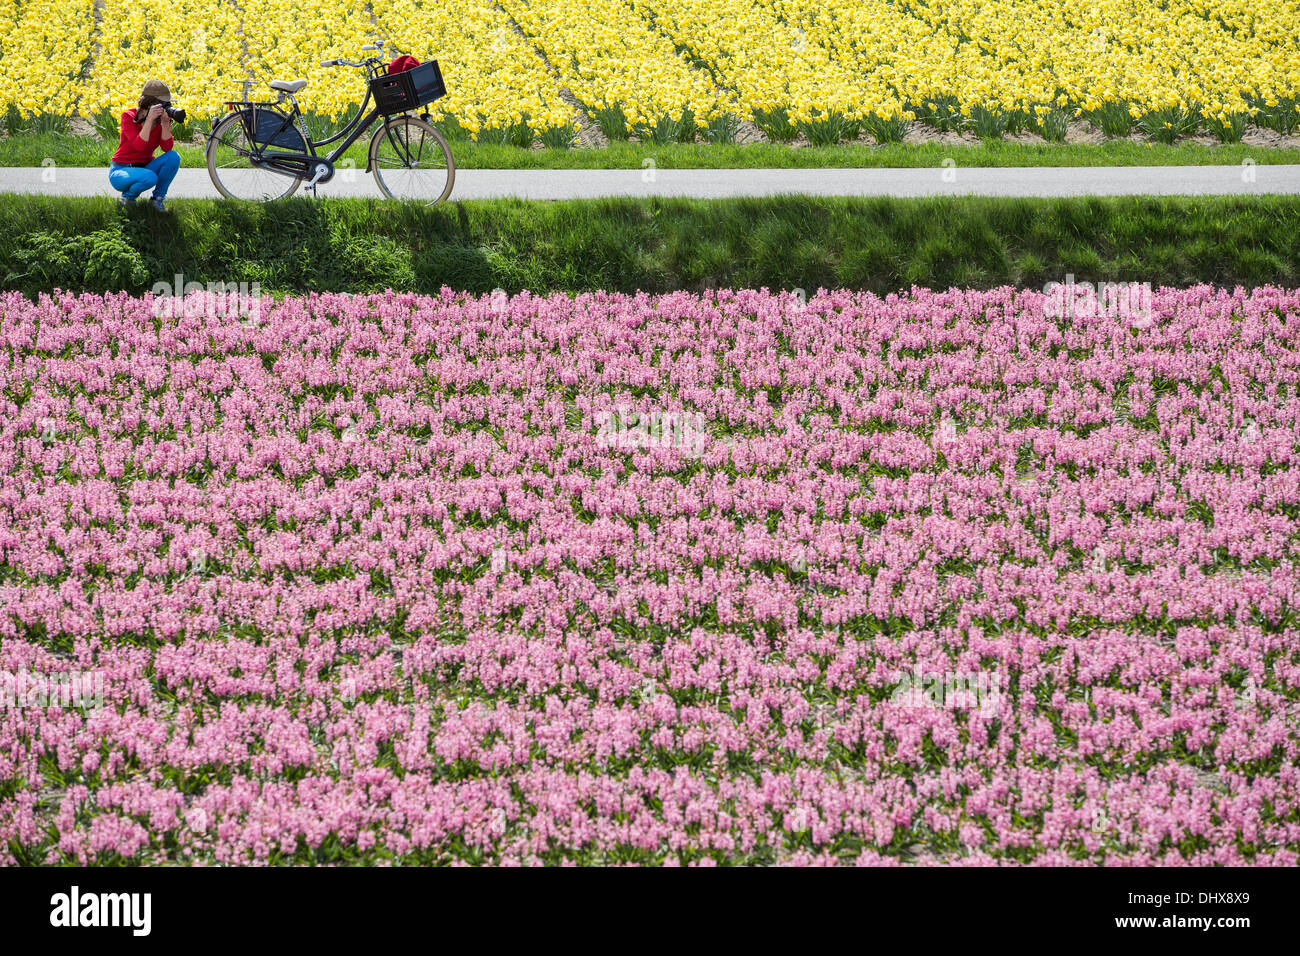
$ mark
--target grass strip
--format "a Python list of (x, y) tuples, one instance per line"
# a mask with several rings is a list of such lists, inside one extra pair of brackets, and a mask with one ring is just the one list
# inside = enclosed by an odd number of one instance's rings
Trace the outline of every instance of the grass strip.
[[(1191, 165), (1237, 165), (1248, 159), (1260, 165), (1300, 163), (1300, 149), (1182, 142), (1170, 145), (1124, 139), (1094, 144), (1039, 144), (993, 140), (971, 145), (952, 145), (939, 143), (874, 145), (851, 144), (823, 147), (802, 147), (763, 143), (746, 145), (615, 143), (600, 149), (526, 149), (508, 145), (455, 140), (450, 143), (458, 168), (547, 169), (640, 169), (648, 158), (659, 168), (936, 168), (949, 158), (959, 167)], [(26, 133), (0, 138), (0, 167), (79, 166), (106, 166), (117, 145), (94, 136), (47, 133)], [(203, 168), (206, 163), (202, 144), (183, 144), (177, 146), (184, 167)], [(351, 158), (360, 170), (365, 168), (368, 136), (339, 158)]]
[(799, 196), (713, 200), (650, 198), (555, 202), (499, 200), (452, 203), (437, 207), (359, 199), (294, 199), (266, 205), (213, 200), (174, 200), (165, 215), (142, 205), (128, 212), (108, 198), (0, 195), (0, 284), (32, 295), (52, 289), (144, 291), (181, 273), (186, 282), (257, 283), (264, 292), (434, 290), (445, 286), (472, 291), (660, 291), (730, 287), (783, 289), (860, 288), (884, 293), (910, 287), (1038, 287), (1072, 274), (1080, 281), (1150, 282), (1153, 286), (1216, 283), (1221, 285), (1300, 284), (1300, 197), (1094, 197), (1059, 199), (948, 197), (919, 199)]

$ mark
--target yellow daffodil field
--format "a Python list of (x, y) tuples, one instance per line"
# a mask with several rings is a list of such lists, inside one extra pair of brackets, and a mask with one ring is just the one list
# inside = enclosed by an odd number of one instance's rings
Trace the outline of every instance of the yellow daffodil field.
[(1231, 0), (623, 0), (344, 0), (323, 7), (271, 0), (0, 0), (0, 105), (13, 123), (35, 117), (111, 116), (132, 104), (144, 78), (161, 76), (195, 119), (210, 119), (229, 100), (274, 78), (309, 80), (299, 99), (305, 110), (333, 119), (347, 114), (365, 95), (364, 79), (352, 71), (320, 67), (321, 59), (353, 57), (366, 42), (390, 42), (422, 59), (438, 58), (449, 90), (434, 112), (472, 137), (568, 145), (583, 126), (609, 139), (733, 141), (747, 123), (769, 139), (831, 143), (869, 133), (878, 141), (899, 140), (908, 121), (990, 137), (1029, 132), (1060, 140), (1069, 121), (1084, 120), (1110, 137), (1138, 132), (1166, 141), (1197, 133), (1236, 142), (1251, 125), (1289, 135), (1300, 125), (1300, 0), (1247, 5)]

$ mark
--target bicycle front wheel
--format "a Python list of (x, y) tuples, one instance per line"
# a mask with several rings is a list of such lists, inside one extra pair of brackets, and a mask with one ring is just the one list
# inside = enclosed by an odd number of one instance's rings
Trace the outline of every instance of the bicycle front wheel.
[(388, 198), (402, 200), (423, 200), (432, 205), (445, 201), (453, 189), (455, 170), (450, 148), (441, 133), (426, 121), (407, 114), (389, 116), (372, 138), (370, 148), (370, 165), (380, 189)]
[(213, 130), (206, 149), (207, 164), (211, 180), (221, 195), (230, 199), (257, 201), (268, 201), (285, 198), (297, 189), (303, 177), (277, 172), (254, 164), (251, 159), (253, 148), (248, 139), (240, 115), (234, 114), (219, 122)]

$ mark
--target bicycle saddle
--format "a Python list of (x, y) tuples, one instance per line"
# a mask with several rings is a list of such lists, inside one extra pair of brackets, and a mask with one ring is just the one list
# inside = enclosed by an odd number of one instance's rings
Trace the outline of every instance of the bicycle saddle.
[(307, 85), (308, 81), (304, 79), (295, 81), (275, 80), (270, 81), (268, 85), (272, 89), (291, 94), (295, 93), (302, 89)]

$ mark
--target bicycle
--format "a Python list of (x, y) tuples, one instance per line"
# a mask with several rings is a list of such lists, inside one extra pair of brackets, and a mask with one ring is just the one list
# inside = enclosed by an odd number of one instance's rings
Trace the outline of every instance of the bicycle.
[[(371, 137), (365, 172), (372, 172), (383, 195), (393, 199), (431, 199), (430, 206), (444, 201), (453, 190), (455, 169), (449, 146), (441, 133), (430, 124), (427, 110), (417, 116), (411, 111), (444, 95), (446, 91), (436, 60), (423, 63), (404, 73), (386, 74), (383, 60), (373, 55), (357, 62), (338, 59), (321, 61), (323, 67), (343, 66), (367, 70), (367, 94), (356, 115), (338, 133), (321, 140), (312, 139), (294, 94), (306, 87), (308, 80), (272, 80), (267, 85), (280, 94), (274, 102), (225, 101), (230, 114), (216, 123), (207, 137), (206, 156), (210, 179), (224, 198), (270, 201), (289, 197), (304, 181), (312, 191), (335, 176), (337, 159), (383, 115), (383, 123)], [(342, 139), (342, 143), (323, 156), (316, 150)], [(367, 44), (359, 52), (383, 50), (379, 44)], [(287, 112), (281, 107), (286, 99), (293, 105)], [(373, 96), (376, 106), (366, 112)]]

